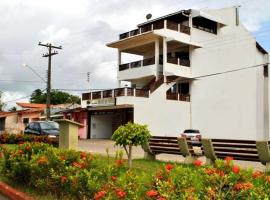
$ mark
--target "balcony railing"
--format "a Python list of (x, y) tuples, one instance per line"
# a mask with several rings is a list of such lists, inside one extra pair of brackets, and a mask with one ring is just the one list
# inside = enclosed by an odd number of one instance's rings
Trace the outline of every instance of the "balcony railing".
[(190, 67), (190, 61), (189, 59), (185, 59), (174, 57), (168, 57), (167, 60), (167, 62), (172, 64), (179, 65), (187, 67)]
[(162, 20), (164, 21), (159, 21), (144, 25), (137, 29), (135, 29), (131, 31), (120, 34), (119, 37), (120, 40), (128, 38), (134, 36), (151, 31), (160, 29), (164, 29), (165, 27), (168, 29), (183, 33), (190, 35), (190, 27), (184, 25), (173, 21), (167, 20)]
[(144, 97), (147, 98), (149, 97), (149, 90), (140, 89), (130, 88), (116, 88), (116, 89), (100, 91), (98, 91), (87, 93), (82, 94), (82, 100), (92, 100), (108, 98), (112, 98), (124, 96)]
[(184, 101), (190, 102), (190, 95), (186, 95), (178, 93), (174, 93), (168, 92), (166, 94), (166, 99), (169, 100)]
[(145, 66), (150, 65), (154, 65), (155, 63), (155, 57), (151, 57), (153, 58), (149, 58), (142, 60), (133, 62), (119, 65), (119, 71), (122, 71), (128, 69), (136, 68)]

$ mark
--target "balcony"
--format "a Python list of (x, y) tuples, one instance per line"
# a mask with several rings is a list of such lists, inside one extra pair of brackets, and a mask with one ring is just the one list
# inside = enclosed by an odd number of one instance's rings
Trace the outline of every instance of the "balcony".
[(91, 92), (89, 93), (83, 93), (82, 96), (82, 100), (96, 100), (100, 99), (113, 98), (125, 96), (143, 97), (148, 98), (149, 96), (149, 90), (138, 89), (132, 88), (117, 88), (115, 89), (107, 90)]
[(181, 94), (179, 93), (175, 93), (167, 92), (166, 95), (166, 99), (168, 100), (183, 101), (190, 102), (190, 95)]
[(121, 71), (129, 69), (141, 67), (150, 65), (154, 65), (155, 63), (155, 57), (151, 57), (153, 58), (149, 58), (142, 60), (133, 62), (119, 65), (119, 71)]
[(189, 35), (190, 35), (190, 27), (184, 25), (173, 21), (167, 20), (162, 20), (164, 21), (159, 21), (144, 25), (137, 29), (127, 32), (120, 34), (119, 37), (120, 40), (128, 38), (145, 33), (151, 31), (160, 29), (164, 29), (164, 28), (179, 32)]
[(173, 57), (168, 57), (167, 60), (167, 62), (172, 64), (179, 65), (187, 67), (190, 67), (190, 60), (188, 59)]

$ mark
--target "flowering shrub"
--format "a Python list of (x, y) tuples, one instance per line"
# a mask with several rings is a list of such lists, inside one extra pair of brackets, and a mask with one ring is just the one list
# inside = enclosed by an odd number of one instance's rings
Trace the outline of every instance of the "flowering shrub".
[(51, 138), (50, 138), (46, 136), (38, 136), (22, 134), (13, 134), (3, 133), (5, 134), (0, 134), (0, 144), (22, 144), (26, 142), (39, 142), (51, 144), (54, 146), (58, 146), (58, 140)]
[(205, 165), (200, 161), (196, 161), (191, 165), (185, 165), (150, 161), (136, 160), (133, 168), (129, 170), (125, 161), (122, 157), (122, 153), (117, 153), (115, 158), (93, 155), (87, 152), (80, 152), (57, 149), (47, 144), (41, 143), (24, 143), (26, 144), (16, 145), (15, 148), (0, 147), (0, 165), (1, 173), (10, 181), (33, 188), (39, 192), (55, 194), (56, 198), (60, 198), (67, 194), (77, 199), (112, 200), (119, 199), (138, 200), (136, 199), (156, 200), (199, 199), (269, 199), (270, 195), (270, 176), (259, 171), (245, 170), (234, 164), (232, 158), (227, 158), (224, 160), (217, 160), (214, 165)]

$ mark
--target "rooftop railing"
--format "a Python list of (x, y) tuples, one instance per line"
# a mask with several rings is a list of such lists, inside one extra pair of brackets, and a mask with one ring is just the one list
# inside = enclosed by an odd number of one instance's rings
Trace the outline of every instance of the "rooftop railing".
[(131, 31), (120, 34), (119, 37), (120, 40), (124, 39), (144, 33), (155, 30), (167, 28), (168, 29), (183, 33), (190, 35), (190, 27), (173, 21), (167, 20), (162, 20), (164, 21), (159, 21), (144, 25), (137, 29), (135, 29)]
[(119, 71), (122, 71), (128, 69), (137, 68), (149, 65), (154, 65), (155, 63), (155, 57), (150, 57), (152, 58), (149, 58), (142, 60), (129, 63), (119, 65)]
[(82, 96), (82, 100), (94, 100), (108, 98), (112, 98), (124, 96), (144, 97), (147, 98), (149, 97), (149, 90), (140, 89), (132, 88), (117, 88), (115, 89), (107, 90), (91, 92), (89, 93), (83, 93)]

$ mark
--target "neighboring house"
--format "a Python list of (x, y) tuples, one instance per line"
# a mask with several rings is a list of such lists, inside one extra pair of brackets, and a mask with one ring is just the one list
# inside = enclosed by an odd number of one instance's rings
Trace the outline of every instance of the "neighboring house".
[[(269, 139), (269, 90), (268, 69), (269, 55), (258, 43), (251, 34), (239, 21), (238, 9), (234, 7), (214, 10), (184, 10), (139, 24), (136, 29), (122, 34), (118, 40), (106, 45), (118, 50), (118, 81), (129, 81), (132, 87), (86, 93), (82, 95), (82, 106), (88, 109), (89, 121), (89, 137), (94, 138), (109, 138), (116, 127), (129, 121), (148, 125), (153, 135), (179, 136), (186, 129), (199, 129), (203, 137), (245, 139)], [(143, 60), (126, 63), (122, 59), (124, 53), (140, 55)], [(237, 69), (248, 68), (243, 70)]]
[(67, 119), (78, 122), (79, 123), (85, 125), (81, 127), (79, 127), (78, 134), (78, 135), (80, 139), (87, 139), (88, 137), (87, 132), (88, 134), (88, 114), (87, 109), (79, 107), (75, 108), (68, 109), (61, 111), (62, 114), (64, 119)]
[[(24, 103), (17, 102), (16, 111), (12, 112), (0, 112), (0, 132), (7, 131), (5, 132), (12, 133), (22, 133), (28, 123), (34, 121), (44, 120), (47, 118), (45, 117), (46, 111), (46, 104)], [(57, 105), (51, 105), (52, 119), (61, 119), (63, 118), (63, 114), (59, 114), (60, 110), (65, 110), (68, 108), (72, 108), (80, 106), (78, 105), (64, 104), (61, 104)]]

